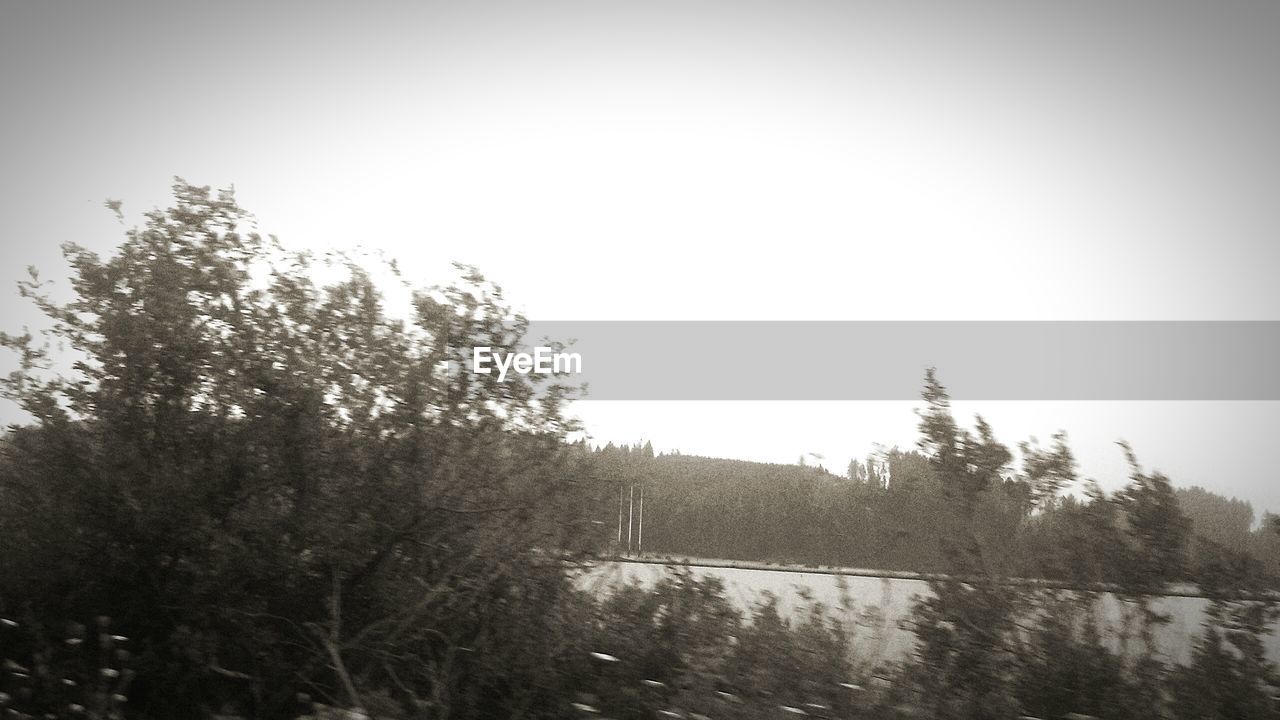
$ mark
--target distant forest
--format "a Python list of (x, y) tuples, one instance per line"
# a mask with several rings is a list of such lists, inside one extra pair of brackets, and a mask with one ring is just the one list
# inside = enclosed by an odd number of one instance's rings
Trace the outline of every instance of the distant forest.
[[(648, 554), (920, 572), (942, 572), (949, 566), (944, 554), (950, 500), (928, 458), (919, 451), (893, 449), (851, 462), (843, 476), (819, 466), (763, 463), (677, 454), (656, 454), (649, 443), (591, 448), (603, 484), (614, 481), (612, 495), (599, 500), (597, 515), (616, 543), (620, 498), (623, 506), (622, 551), (626, 546), (628, 513), (632, 508), (631, 486), (644, 495), (643, 552)], [(1006, 468), (999, 479), (981, 491), (975, 514), (986, 560), (1010, 576), (1064, 580), (1084, 576), (1103, 582), (1120, 581), (1125, 569), (1095, 527), (1099, 514), (1110, 515), (1113, 506), (1095, 485), (1077, 481), (1075, 491), (1037, 499), (1036, 479)], [(1280, 535), (1275, 530), (1278, 518), (1266, 512), (1258, 523), (1250, 503), (1193, 487), (1173, 489), (1177, 506), (1191, 526), (1190, 558), (1178, 580), (1193, 580), (1207, 567), (1229, 561), (1275, 584), (1280, 575)], [(1064, 438), (1056, 438), (1054, 448), (1023, 447), (1025, 458), (1057, 458), (1071, 462)], [(1097, 563), (1093, 568), (1076, 567), (1086, 558)]]

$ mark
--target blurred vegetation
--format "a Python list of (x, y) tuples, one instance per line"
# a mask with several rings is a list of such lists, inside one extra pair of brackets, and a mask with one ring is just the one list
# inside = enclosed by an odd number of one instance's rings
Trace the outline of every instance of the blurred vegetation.
[[(478, 344), (511, 350), (519, 341), (525, 322), (506, 307), (500, 289), (467, 267), (455, 285), (414, 290), (409, 318), (388, 315), (371, 272), (352, 260), (286, 253), (272, 240), (249, 231), (250, 219), (229, 195), (177, 182), (173, 207), (150, 213), (108, 260), (68, 244), (75, 298), (65, 305), (50, 300), (36, 274), (21, 289), (50, 318), (49, 347), (29, 335), (2, 338), (23, 360), (3, 389), (35, 418), (5, 435), (0, 454), (0, 615), (29, 629), (108, 615), (129, 639), (133, 680), (126, 711), (145, 717), (192, 717), (203, 713), (296, 717), (300, 693), (329, 705), (397, 708), (437, 716), (488, 717), (520, 698), (545, 663), (506, 652), (513, 644), (541, 649), (551, 607), (567, 589), (562, 561), (538, 549), (574, 554), (583, 520), (571, 493), (582, 464), (563, 440), (573, 427), (560, 413), (570, 387), (444, 371)], [(28, 636), (5, 644), (4, 654), (23, 666), (41, 650)], [(9, 703), (20, 697), (26, 677), (5, 677)], [(76, 365), (59, 373), (54, 361), (70, 356)], [(321, 284), (325, 271), (341, 279)]]
[[(1255, 527), (1250, 506), (1196, 488), (1175, 491), (1163, 475), (1144, 472), (1129, 449), (1131, 483), (1112, 495), (1077, 477), (1065, 436), (1019, 446), (1019, 463), (980, 417), (969, 431), (954, 421), (945, 390), (932, 372), (926, 377), (919, 449), (879, 453), (835, 476), (826, 469), (654, 454), (651, 447), (591, 449), (562, 410), (575, 391), (559, 378), (454, 373), (475, 344), (515, 350), (526, 326), (494, 284), (466, 266), (452, 285), (414, 289), (389, 265), (375, 272), (350, 259), (291, 253), (258, 234), (232, 195), (176, 182), (173, 207), (152, 212), (107, 260), (68, 244), (75, 298), (59, 304), (34, 272), (21, 289), (51, 320), (47, 334), (0, 337), (22, 360), (2, 390), (34, 418), (0, 437), (0, 709), (4, 717), (757, 718), (989, 718), (1091, 716), (1114, 718), (1271, 718), (1279, 680), (1262, 644), (1276, 618), (1277, 520)], [(643, 487), (646, 552), (936, 572), (910, 619), (917, 652), (896, 666), (866, 667), (844, 613), (811, 602), (797, 611), (770, 597), (744, 610), (713, 579), (676, 571), (655, 584), (589, 592), (574, 582), (576, 572), (619, 550), (625, 490)], [(1154, 648), (1155, 597), (1177, 583), (1194, 583), (1212, 599), (1189, 665), (1172, 665)], [(1122, 603), (1128, 632), (1115, 639), (1099, 623), (1104, 586)], [(405, 314), (388, 311), (375, 273), (387, 272), (412, 298)]]
[[(597, 541), (604, 547), (616, 536), (620, 488), (643, 487), (645, 504), (643, 549), (646, 554), (927, 573), (944, 572), (952, 568), (944, 550), (953, 530), (952, 498), (943, 490), (943, 477), (921, 450), (889, 449), (852, 463), (844, 476), (818, 466), (787, 465), (646, 451), (644, 446), (608, 445), (591, 450), (598, 476), (613, 479), (613, 492), (600, 492), (591, 515), (602, 522)], [(986, 559), (1014, 577), (1060, 581), (1119, 582), (1131, 579), (1132, 560), (1111, 551), (1122, 546), (1117, 511), (1121, 496), (1108, 497), (1090, 481), (1077, 477), (1066, 436), (1057, 434), (1047, 448), (1033, 442), (1023, 443), (1015, 459), (973, 495), (973, 524)], [(1186, 557), (1169, 567), (1153, 569), (1163, 582), (1194, 582), (1208, 546), (1221, 546), (1248, 563), (1262, 585), (1280, 589), (1280, 533), (1275, 530), (1276, 517), (1268, 514), (1257, 520), (1250, 503), (1195, 487), (1171, 488), (1167, 497), (1190, 523)], [(623, 505), (623, 550), (625, 546), (628, 502)], [(1083, 543), (1097, 552), (1077, 552)]]

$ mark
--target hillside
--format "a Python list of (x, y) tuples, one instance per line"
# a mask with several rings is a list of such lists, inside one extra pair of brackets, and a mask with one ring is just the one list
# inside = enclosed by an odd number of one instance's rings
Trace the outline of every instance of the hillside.
[[(870, 568), (889, 571), (931, 573), (945, 569), (950, 496), (919, 452), (895, 450), (852, 464), (846, 476), (817, 467), (676, 454), (655, 455), (646, 447), (609, 446), (590, 452), (598, 489), (593, 517), (609, 552), (626, 553), (630, 526), (631, 552), (757, 562)], [(1098, 568), (1081, 568), (1069, 547), (1096, 546), (1096, 557), (1106, 558), (1114, 538), (1097, 532), (1095, 524), (1112, 506), (1065, 495), (1036, 503), (1031, 482), (1009, 470), (981, 493), (977, 511), (977, 533), (988, 561), (1012, 575), (1062, 580), (1084, 571), (1101, 579), (1123, 571), (1100, 559)], [(1268, 530), (1270, 519), (1255, 528), (1253, 509), (1246, 503), (1193, 487), (1175, 491), (1178, 507), (1192, 525), (1192, 573), (1197, 566), (1220, 562), (1225, 547), (1243, 551), (1239, 559), (1270, 577), (1280, 576), (1280, 537)]]

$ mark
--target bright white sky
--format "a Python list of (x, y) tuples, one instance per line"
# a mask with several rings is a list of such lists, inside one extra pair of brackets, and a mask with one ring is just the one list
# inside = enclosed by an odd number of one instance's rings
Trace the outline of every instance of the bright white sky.
[[(236, 189), (242, 203), (288, 246), (382, 248), (424, 285), (449, 280), (452, 259), (476, 264), (534, 319), (1278, 319), (1280, 161), (1279, 5), (1274, 3), (824, 2), (551, 2), (429, 3), (112, 5), (6, 4), (0, 11), (1, 148), (0, 195), (1, 281), (10, 282), (30, 263), (62, 277), (57, 245), (68, 239), (107, 252), (122, 236), (103, 199), (122, 198), (129, 221), (165, 201), (171, 176)], [(1125, 471), (1113, 439), (1130, 439), (1146, 464), (1163, 469), (1179, 484), (1199, 484), (1280, 512), (1271, 447), (1280, 419), (1277, 403), (964, 403), (960, 412), (984, 411), (1006, 443), (1067, 428), (1087, 472), (1113, 488)], [(594, 403), (577, 408), (599, 442), (651, 439), (658, 449), (786, 462), (812, 451), (837, 470), (878, 443), (911, 446), (916, 438), (910, 403)], [(14, 296), (3, 317), (7, 329), (35, 320)], [(7, 403), (0, 418), (19, 418)]]

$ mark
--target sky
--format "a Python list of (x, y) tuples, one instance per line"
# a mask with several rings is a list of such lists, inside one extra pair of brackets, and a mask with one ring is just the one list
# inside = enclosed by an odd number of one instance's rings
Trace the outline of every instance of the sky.
[[(499, 0), (480, 3), (5, 3), (0, 9), (0, 283), (11, 287), (31, 264), (62, 280), (59, 244), (71, 240), (105, 253), (120, 242), (123, 228), (102, 201), (121, 199), (128, 225), (167, 201), (172, 177), (236, 190), (239, 201), (289, 248), (380, 248), (424, 286), (450, 280), (452, 260), (478, 265), (532, 319), (563, 320), (1280, 320), (1280, 219), (1273, 207), (1280, 190), (1279, 4), (1271, 2), (792, 2)], [(1006, 443), (1067, 429), (1086, 473), (1115, 488), (1127, 474), (1115, 439), (1129, 439), (1145, 465), (1163, 470), (1179, 485), (1197, 484), (1280, 512), (1272, 448), (1280, 410), (1274, 402), (977, 402), (956, 404), (962, 418), (981, 411)], [(781, 462), (815, 452), (834, 470), (881, 445), (911, 447), (916, 438), (913, 402), (585, 402), (575, 407), (598, 442), (652, 441), (657, 449)], [(37, 318), (13, 293), (0, 314), (0, 326), (13, 331)], [(13, 405), (0, 401), (0, 421), (21, 420)]]

